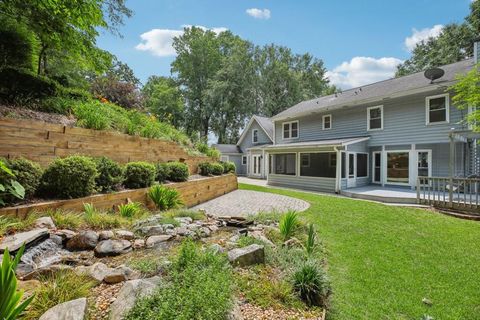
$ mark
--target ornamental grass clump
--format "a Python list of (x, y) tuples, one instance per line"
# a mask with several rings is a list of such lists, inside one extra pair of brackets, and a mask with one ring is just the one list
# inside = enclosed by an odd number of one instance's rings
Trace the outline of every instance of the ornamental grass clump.
[(118, 208), (120, 216), (122, 217), (131, 219), (137, 216), (141, 213), (142, 209), (142, 207), (140, 203), (136, 202), (129, 202), (131, 203), (123, 204), (119, 205)]
[(16, 320), (30, 303), (34, 299), (34, 295), (21, 302), (23, 294), (23, 290), (17, 290), (17, 281), (15, 273), (16, 268), (25, 249), (25, 243), (19, 250), (13, 260), (10, 256), (8, 249), (5, 250), (0, 268), (0, 319), (5, 320)]
[(292, 236), (299, 223), (298, 218), (298, 216), (296, 212), (292, 210), (290, 210), (284, 214), (280, 220), (279, 224), (279, 228), (282, 235), (285, 241), (289, 240)]
[(142, 188), (148, 187), (152, 185), (155, 179), (156, 171), (155, 167), (152, 163), (138, 161), (140, 162), (131, 162), (126, 165), (124, 173), (125, 177), (124, 183), (125, 187), (133, 189)]
[(316, 245), (316, 232), (313, 224), (310, 224), (308, 228), (307, 234), (307, 238), (305, 244), (305, 249), (307, 253), (307, 255), (311, 256), (314, 253)]
[(148, 194), (149, 197), (155, 204), (158, 210), (165, 210), (172, 209), (178, 207), (183, 204), (182, 199), (181, 201), (179, 192), (175, 189), (163, 186), (164, 185), (154, 185), (149, 189)]
[(330, 291), (330, 285), (328, 280), (324, 271), (313, 263), (310, 262), (305, 264), (293, 274), (292, 279), (294, 290), (307, 305), (312, 306), (326, 306), (327, 298)]

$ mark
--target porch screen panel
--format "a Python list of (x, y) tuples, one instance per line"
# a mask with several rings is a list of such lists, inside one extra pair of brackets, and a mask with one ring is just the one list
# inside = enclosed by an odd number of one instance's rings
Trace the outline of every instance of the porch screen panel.
[(336, 153), (303, 153), (300, 155), (309, 155), (310, 160), (309, 162), (309, 166), (302, 165), (300, 168), (300, 175), (303, 176), (317, 177), (334, 178), (336, 177)]
[(291, 175), (295, 175), (296, 173), (296, 154), (294, 153), (290, 153), (286, 154), (279, 154), (271, 155), (271, 173), (276, 174)]
[(368, 156), (367, 154), (359, 153), (357, 155), (357, 177), (367, 177), (368, 175)]

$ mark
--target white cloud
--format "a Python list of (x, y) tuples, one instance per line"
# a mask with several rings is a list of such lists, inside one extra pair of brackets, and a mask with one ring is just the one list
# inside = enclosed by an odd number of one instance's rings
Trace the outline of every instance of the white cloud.
[[(193, 25), (181, 25), (182, 29), (177, 30), (167, 29), (153, 29), (142, 34), (139, 36), (142, 40), (135, 48), (141, 51), (147, 51), (151, 53), (156, 56), (163, 57), (172, 56), (177, 55), (172, 45), (174, 38), (182, 35), (184, 31), (183, 28), (191, 28)], [(194, 26), (205, 30), (211, 30), (218, 34), (229, 29), (222, 27), (209, 28), (202, 26)]]
[(394, 77), (397, 65), (403, 61), (392, 57), (385, 57), (378, 59), (370, 57), (354, 57), (348, 63), (347, 61), (336, 67), (332, 71), (328, 71), (326, 75), (333, 84), (343, 89), (347, 89), (360, 86)]
[(412, 30), (412, 35), (406, 38), (404, 43), (408, 51), (412, 51), (418, 43), (433, 37), (434, 38), (439, 36), (444, 26), (440, 24), (436, 25), (435, 25), (431, 28), (426, 28), (419, 30), (418, 30), (414, 28)]
[(267, 20), (270, 19), (271, 15), (271, 13), (269, 9), (261, 9), (255, 8), (251, 8), (246, 10), (246, 13), (251, 16), (257, 19), (263, 19)]

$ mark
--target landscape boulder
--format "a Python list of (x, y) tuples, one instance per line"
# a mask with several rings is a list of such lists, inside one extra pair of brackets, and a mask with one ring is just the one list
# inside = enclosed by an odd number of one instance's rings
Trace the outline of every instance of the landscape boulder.
[(118, 294), (116, 299), (111, 305), (110, 320), (119, 320), (123, 319), (124, 315), (133, 307), (137, 299), (153, 294), (156, 288), (160, 284), (161, 278), (156, 276), (155, 277), (144, 279), (131, 280), (124, 283)]
[(75, 251), (90, 250), (95, 248), (98, 242), (99, 237), (97, 233), (93, 231), (89, 230), (87, 231), (82, 231), (74, 236), (70, 239), (67, 241), (66, 248), (71, 251)]
[(41, 217), (37, 219), (36, 220), (34, 224), (36, 228), (42, 228), (55, 229), (56, 227), (51, 217)]
[(87, 298), (78, 298), (80, 299), (73, 300), (57, 305), (50, 309), (41, 316), (38, 320), (81, 320), (85, 319), (85, 317), (87, 310)]
[(114, 232), (110, 230), (103, 230), (98, 233), (99, 235), (99, 241), (112, 239), (114, 236)]
[(147, 239), (145, 244), (147, 248), (151, 248), (159, 244), (167, 241), (171, 239), (172, 237), (172, 235), (159, 235), (155, 236), (151, 236), (148, 238)]
[(135, 236), (133, 232), (126, 230), (116, 230), (115, 233), (116, 237), (120, 238), (121, 239), (127, 240), (131, 240), (135, 239)]
[(237, 248), (232, 250), (228, 252), (228, 258), (231, 264), (235, 266), (239, 266), (242, 267), (251, 265), (256, 264), (260, 264), (265, 262), (264, 245), (253, 244), (243, 248)]
[(116, 256), (130, 252), (132, 249), (132, 245), (130, 241), (126, 240), (114, 240), (110, 239), (101, 241), (95, 246), (94, 253), (96, 257)]
[(0, 243), (0, 253), (4, 252), (7, 247), (10, 253), (14, 253), (25, 243), (26, 247), (30, 247), (45, 240), (49, 237), (48, 229), (43, 228), (41, 229), (35, 229), (30, 231), (18, 233), (11, 235), (5, 237)]

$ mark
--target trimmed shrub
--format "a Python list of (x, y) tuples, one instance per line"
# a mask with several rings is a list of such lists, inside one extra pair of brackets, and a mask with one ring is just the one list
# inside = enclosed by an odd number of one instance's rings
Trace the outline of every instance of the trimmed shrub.
[(57, 158), (45, 171), (41, 180), (41, 190), (45, 195), (63, 198), (75, 198), (87, 196), (91, 194), (95, 191), (95, 180), (98, 174), (95, 162), (91, 158), (83, 156), (72, 156), (65, 158)]
[(211, 175), (213, 170), (212, 168), (212, 164), (209, 162), (201, 162), (203, 163), (199, 163), (198, 166), (200, 175), (207, 176)]
[(95, 181), (97, 186), (98, 191), (102, 192), (109, 191), (117, 190), (121, 184), (123, 180), (123, 172), (122, 168), (119, 164), (112, 160), (106, 157), (95, 158), (96, 167), (98, 172), (98, 175)]
[(222, 175), (224, 171), (224, 167), (219, 163), (215, 163), (211, 164), (211, 173), (214, 175)]
[(26, 159), (22, 158), (14, 159), (8, 161), (8, 166), (12, 172), (15, 176), (15, 180), (23, 186), (25, 190), (25, 198), (27, 199), (33, 197), (39, 187), (42, 174), (42, 169), (38, 164)]
[(146, 162), (142, 162), (132, 162), (128, 163), (125, 167), (124, 179), (124, 185), (128, 188), (133, 188), (131, 189), (150, 187), (153, 183), (155, 179), (156, 174), (156, 170), (154, 165), (150, 163)]
[(222, 165), (224, 169), (223, 172), (226, 173), (234, 173), (236, 172), (236, 168), (235, 163), (228, 161), (226, 162), (221, 162)]
[(166, 165), (168, 172), (168, 176), (167, 180), (175, 182), (180, 182), (187, 181), (189, 176), (189, 169), (187, 164), (179, 162), (168, 162), (170, 163), (166, 163)]
[(175, 189), (166, 187), (161, 185), (156, 185), (151, 187), (148, 193), (149, 198), (155, 203), (156, 207), (160, 210), (166, 210), (175, 208), (181, 205), (182, 203), (179, 192)]
[(36, 100), (55, 95), (57, 90), (57, 84), (53, 81), (45, 77), (39, 76), (32, 72), (27, 70), (7, 67), (7, 68), (0, 69), (0, 100), (1, 100), (11, 103), (25, 103), (31, 100)]
[(161, 183), (165, 182), (169, 177), (170, 169), (167, 163), (157, 163), (156, 166), (156, 181), (160, 182)]

